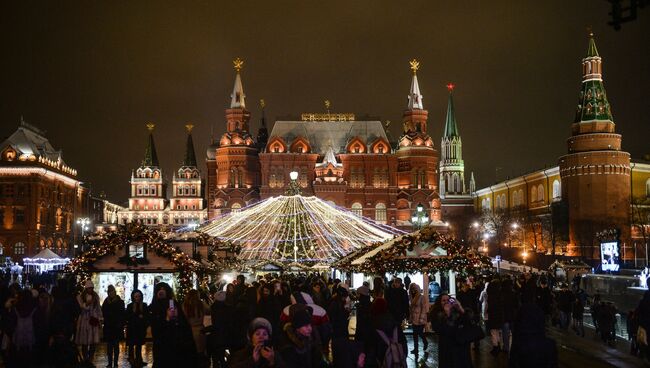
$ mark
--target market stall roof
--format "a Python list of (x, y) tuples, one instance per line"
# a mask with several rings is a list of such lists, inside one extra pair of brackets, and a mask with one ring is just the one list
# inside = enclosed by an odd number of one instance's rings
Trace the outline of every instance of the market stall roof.
[(373, 243), (383, 242), (404, 233), (400, 230), (354, 214), (346, 209), (334, 206), (314, 196), (288, 195), (269, 198), (247, 207), (238, 212), (225, 214), (197, 230), (224, 242), (233, 242), (241, 245), (240, 259), (249, 260), (274, 260), (282, 262), (330, 263), (351, 252)]
[(42, 250), (33, 257), (29, 258), (24, 258), (23, 261), (25, 265), (36, 265), (40, 264), (61, 265), (66, 264), (71, 260), (68, 258), (63, 258), (58, 255), (52, 251), (48, 248), (45, 248)]
[[(416, 236), (420, 234), (420, 230), (410, 234), (405, 234), (390, 240), (363, 254), (351, 262), (352, 265), (360, 265), (368, 259), (376, 255), (393, 247), (396, 242), (401, 242), (406, 235), (412, 236)], [(427, 257), (446, 256), (447, 254), (446, 250), (440, 247), (437, 247), (425, 252), (425, 254), (418, 254), (418, 257)], [(423, 249), (425, 249), (427, 245), (421, 244), (416, 244)]]

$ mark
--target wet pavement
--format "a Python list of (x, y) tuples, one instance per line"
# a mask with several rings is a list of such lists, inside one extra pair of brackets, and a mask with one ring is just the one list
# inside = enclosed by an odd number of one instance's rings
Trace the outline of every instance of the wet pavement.
[[(607, 346), (601, 342), (595, 334), (593, 329), (587, 329), (585, 337), (579, 337), (572, 330), (562, 331), (551, 327), (548, 331), (548, 336), (556, 340), (558, 351), (560, 367), (600, 368), (609, 367), (629, 368), (650, 367), (650, 364), (645, 363), (640, 359), (629, 354), (629, 342), (619, 339), (614, 347)], [(471, 350), (472, 359), (475, 368), (507, 367), (507, 354), (501, 353), (495, 358), (490, 353), (491, 348), (488, 337), (481, 342), (480, 350)], [(417, 356), (409, 353), (408, 360), (408, 366), (414, 368), (418, 367), (437, 368), (437, 338), (433, 335), (428, 335), (429, 347), (427, 351)], [(96, 367), (106, 367), (105, 345), (102, 344), (98, 349), (94, 362)], [(143, 349), (144, 360), (150, 363), (153, 361), (152, 352), (152, 344), (148, 343)], [(125, 354), (125, 347), (122, 343), (119, 367), (130, 367)], [(409, 352), (412, 348), (412, 336), (408, 336)]]

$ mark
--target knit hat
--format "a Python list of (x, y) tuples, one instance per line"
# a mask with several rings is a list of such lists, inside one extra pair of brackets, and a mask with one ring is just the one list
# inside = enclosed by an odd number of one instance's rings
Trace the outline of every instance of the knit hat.
[(290, 310), (291, 321), (294, 328), (297, 329), (306, 325), (311, 324), (312, 314), (312, 309), (309, 307), (304, 305), (296, 304), (291, 307)]
[(362, 286), (356, 289), (357, 294), (365, 296), (369, 296), (370, 294), (370, 289), (366, 286)]
[(215, 293), (215, 301), (224, 302), (226, 299), (226, 295), (228, 294), (224, 291), (219, 291)]
[(91, 280), (87, 280), (84, 285), (84, 288), (94, 288), (94, 285), (92, 281)]
[(271, 324), (268, 320), (264, 318), (258, 317), (251, 321), (249, 325), (248, 332), (247, 336), (250, 341), (251, 337), (255, 332), (257, 330), (261, 328), (266, 329), (267, 332), (270, 337), (272, 333), (272, 328)]

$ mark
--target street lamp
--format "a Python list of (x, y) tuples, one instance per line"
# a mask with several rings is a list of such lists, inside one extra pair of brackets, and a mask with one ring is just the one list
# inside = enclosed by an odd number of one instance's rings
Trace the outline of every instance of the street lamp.
[(522, 253), (522, 258), (524, 267), (524, 271), (525, 271), (526, 263), (526, 259), (528, 255), (528, 252), (524, 249)]
[(296, 195), (300, 195), (300, 188), (297, 182), (298, 176), (299, 178), (299, 174), (296, 170), (289, 172), (289, 176), (291, 180), (289, 184), (289, 186), (285, 194), (291, 196)]
[[(86, 217), (82, 218), (78, 218), (76, 222), (79, 226), (81, 230), (81, 235), (82, 243), (84, 240), (85, 233), (88, 229), (89, 231), (90, 219)], [(82, 244), (82, 248), (81, 246), (82, 251), (84, 251), (83, 243)]]
[(413, 224), (415, 228), (419, 229), (421, 228), (429, 222), (429, 218), (427, 214), (424, 210), (423, 204), (419, 204), (416, 206), (416, 210), (412, 216), (411, 221)]

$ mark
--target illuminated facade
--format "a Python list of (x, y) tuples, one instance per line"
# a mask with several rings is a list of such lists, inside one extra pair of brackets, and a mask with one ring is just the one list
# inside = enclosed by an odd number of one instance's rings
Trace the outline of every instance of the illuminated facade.
[(32, 256), (45, 247), (61, 255), (71, 255), (76, 235), (79, 231), (75, 222), (77, 218), (88, 215), (88, 191), (77, 177), (77, 172), (64, 163), (61, 151), (54, 148), (41, 130), (21, 120), (19, 128), (0, 145), (0, 253), (18, 259), (28, 256)]
[[(437, 152), (433, 146), (433, 141), (427, 133), (427, 112), (423, 106), (416, 73), (420, 63), (412, 61), (413, 73), (407, 108), (403, 114), (403, 133), (396, 144), (390, 141), (381, 120), (357, 120), (354, 114), (329, 112), (330, 103), (326, 101), (327, 113), (303, 113), (300, 119), (277, 121), (267, 136), (264, 116), (256, 145), (248, 128), (250, 114), (246, 109), (240, 71), (242, 63), (238, 59), (235, 66), (237, 71), (230, 106), (226, 111), (227, 130), (221, 138), (207, 149), (207, 182), (209, 219), (226, 212), (235, 211), (258, 200), (284, 194), (290, 182), (289, 173), (295, 170), (299, 174), (297, 180), (303, 194), (312, 195), (381, 223), (402, 227), (411, 227), (409, 220), (418, 203), (423, 205), (434, 223), (442, 225), (438, 189)], [(268, 137), (266, 144), (259, 143)]]
[(200, 223), (206, 219), (207, 213), (204, 207), (203, 190), (201, 174), (197, 166), (191, 131), (193, 127), (191, 124), (186, 125), (187, 133), (187, 140), (185, 154), (182, 164), (174, 174), (172, 180), (171, 197), (167, 197), (167, 188), (158, 159), (153, 134), (154, 124), (147, 124), (149, 134), (144, 159), (139, 167), (133, 171), (130, 182), (131, 188), (128, 209), (118, 210), (118, 216), (121, 224), (136, 222), (149, 226), (168, 228), (181, 227)]
[[(602, 60), (597, 51), (594, 39), (590, 37), (587, 55), (582, 61), (583, 75), (575, 121), (572, 125), (572, 135), (567, 139), (568, 153), (559, 158), (559, 166), (537, 171), (475, 191), (475, 208), (477, 212), (499, 213), (523, 223), (522, 234), (517, 234), (518, 244), (526, 244), (543, 252), (551, 252), (554, 241), (556, 252), (596, 259), (600, 257), (596, 232), (618, 228), (620, 234), (622, 258), (644, 257), (645, 248), (639, 234), (639, 222), (650, 230), (650, 169), (650, 161), (630, 162), (630, 155), (621, 148), (621, 135), (615, 132), (615, 126), (602, 79)], [(631, 216), (635, 211), (635, 206), (645, 207), (643, 219), (632, 220)]]

